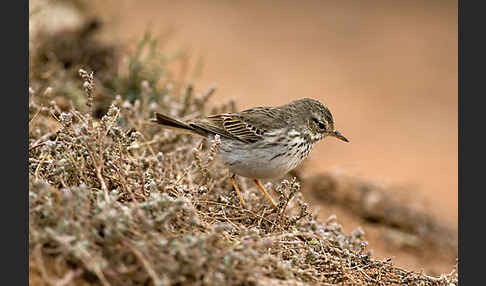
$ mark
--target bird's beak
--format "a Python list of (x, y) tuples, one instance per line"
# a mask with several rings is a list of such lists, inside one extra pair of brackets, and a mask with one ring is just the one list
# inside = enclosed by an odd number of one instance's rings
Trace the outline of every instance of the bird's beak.
[(344, 137), (339, 131), (336, 130), (331, 133), (330, 134), (330, 135), (339, 139), (346, 142), (349, 142), (349, 140)]

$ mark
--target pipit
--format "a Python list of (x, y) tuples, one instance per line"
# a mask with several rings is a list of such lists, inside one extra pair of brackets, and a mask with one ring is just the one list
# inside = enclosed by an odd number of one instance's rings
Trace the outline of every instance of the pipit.
[(251, 178), (274, 208), (278, 207), (258, 179), (279, 178), (298, 166), (305, 159), (316, 143), (327, 136), (332, 136), (344, 141), (349, 142), (341, 133), (334, 129), (334, 121), (331, 113), (325, 105), (314, 99), (304, 98), (276, 107), (257, 107), (234, 113), (227, 113), (214, 115), (185, 122), (156, 112), (152, 121), (167, 127), (182, 130), (208, 138), (212, 138), (216, 135), (220, 135), (221, 143), (217, 154), (229, 169), (231, 182), (238, 196), (242, 207), (247, 208), (236, 181), (236, 175)]

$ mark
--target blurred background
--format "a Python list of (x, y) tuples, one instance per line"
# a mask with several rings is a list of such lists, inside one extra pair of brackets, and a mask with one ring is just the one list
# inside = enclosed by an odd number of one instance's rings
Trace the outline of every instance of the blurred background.
[[(457, 230), (458, 212), (457, 186), (458, 142), (458, 18), (457, 1), (394, 1), (378, 0), (360, 1), (354, 0), (332, 1), (151, 1), (106, 0), (94, 2), (94, 10), (103, 23), (102, 38), (128, 46), (134, 46), (147, 30), (160, 39), (164, 51), (182, 51), (188, 59), (173, 66), (181, 80), (193, 82), (197, 90), (206, 90), (214, 84), (217, 89), (211, 100), (215, 102), (232, 98), (236, 100), (238, 111), (255, 106), (281, 105), (298, 98), (309, 97), (317, 99), (330, 107), (338, 130), (351, 141), (347, 144), (330, 137), (319, 143), (306, 162), (305, 171), (311, 174), (324, 171), (339, 172), (387, 185), (402, 186), (411, 197), (422, 202), (426, 210)], [(418, 269), (424, 265), (404, 260), (402, 256), (397, 259), (398, 263)], [(448, 260), (444, 272), (453, 265)], [(389, 257), (390, 253), (383, 251), (381, 255)]]
[(116, 1), (98, 3), (105, 26), (106, 36), (127, 42), (135, 42), (147, 28), (157, 35), (166, 35), (169, 31), (169, 40), (164, 43), (164, 49), (172, 51), (183, 49), (191, 58), (190, 67), (174, 67), (191, 71), (203, 64), (195, 80), (194, 73), (186, 72), (186, 80), (193, 80), (197, 89), (204, 90), (215, 84), (218, 89), (212, 100), (235, 98), (239, 110), (259, 105), (281, 105), (298, 98), (309, 97), (317, 99), (329, 106), (335, 119), (335, 125), (352, 143), (346, 144), (332, 138), (324, 140), (316, 146), (307, 163), (306, 171), (341, 170), (352, 175), (373, 179), (388, 184), (408, 186), (418, 197), (423, 197), (430, 211), (453, 224), (457, 224), (458, 104), (458, 34), (457, 1), (389, 1), (383, 0), (361, 1), (351, 0), (331, 1)]

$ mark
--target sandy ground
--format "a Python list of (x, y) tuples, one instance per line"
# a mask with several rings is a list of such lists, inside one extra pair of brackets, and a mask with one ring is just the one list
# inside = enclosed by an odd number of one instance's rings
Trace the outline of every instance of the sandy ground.
[[(339, 171), (391, 185), (399, 185), (409, 189), (411, 197), (423, 201), (427, 210), (455, 228), (458, 220), (457, 138), (458, 134), (457, 106), (458, 86), (457, 1), (279, 1), (277, 6), (273, 1), (130, 1), (110, 0), (97, 5), (104, 18), (106, 36), (125, 43), (137, 41), (148, 28), (157, 36), (172, 30), (170, 39), (164, 46), (166, 51), (184, 50), (189, 52), (192, 60), (184, 79), (192, 79), (195, 63), (200, 59), (204, 64), (202, 73), (195, 81), (197, 90), (205, 90), (214, 83), (218, 88), (213, 101), (236, 98), (239, 110), (258, 105), (280, 105), (297, 98), (311, 97), (326, 103), (331, 108), (337, 128), (352, 142), (347, 144), (332, 138), (325, 140), (316, 146), (307, 163), (306, 169), (310, 172), (325, 171)], [(403, 265), (415, 265), (403, 258)]]

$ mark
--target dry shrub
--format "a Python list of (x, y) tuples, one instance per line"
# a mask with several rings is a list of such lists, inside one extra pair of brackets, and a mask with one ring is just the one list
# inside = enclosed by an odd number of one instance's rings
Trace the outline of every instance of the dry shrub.
[[(457, 282), (457, 270), (437, 278), (397, 268), (388, 260), (382, 261), (374, 259), (367, 253), (362, 231), (358, 229), (350, 234), (343, 233), (341, 226), (332, 219), (324, 223), (318, 222), (308, 210), (295, 177), (269, 187), (279, 195), (279, 209), (274, 211), (256, 188), (243, 187), (248, 209), (242, 209), (229, 181), (227, 171), (215, 157), (219, 143), (218, 138), (206, 141), (194, 136), (172, 132), (148, 122), (153, 110), (185, 118), (234, 110), (234, 103), (226, 102), (209, 109), (207, 102), (214, 89), (198, 93), (190, 84), (181, 90), (175, 90), (170, 78), (159, 72), (160, 68), (141, 54), (135, 54), (138, 65), (132, 65), (125, 74), (113, 72), (112, 87), (100, 86), (90, 72), (81, 72), (82, 80), (70, 83), (78, 88), (72, 90), (74, 96), (92, 96), (97, 89), (116, 91), (109, 108), (99, 121), (93, 114), (93, 106), (84, 110), (72, 103), (68, 110), (61, 110), (55, 100), (58, 91), (54, 88), (47, 93), (39, 93), (31, 88), (29, 96), (29, 220), (30, 272), (45, 283), (63, 285), (88, 283), (106, 285), (260, 285), (269, 279), (288, 283), (362, 285), (446, 285)], [(242, 186), (250, 186), (243, 178)], [(45, 265), (50, 260), (54, 266)]]

